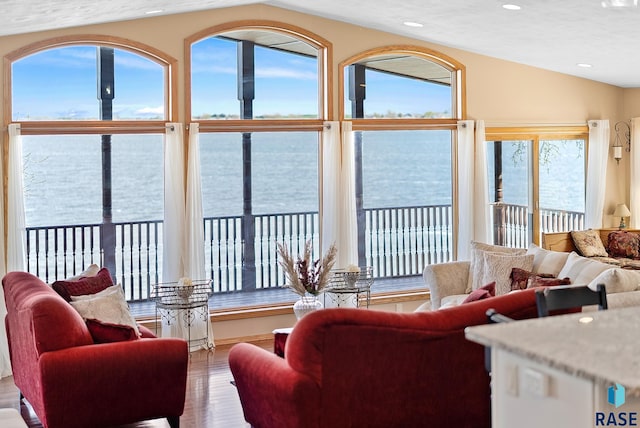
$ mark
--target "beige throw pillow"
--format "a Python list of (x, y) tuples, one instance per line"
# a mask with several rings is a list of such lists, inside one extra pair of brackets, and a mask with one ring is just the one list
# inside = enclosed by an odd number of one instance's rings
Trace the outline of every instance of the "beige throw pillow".
[(484, 254), (487, 252), (517, 255), (524, 255), (527, 251), (524, 249), (507, 247), (471, 241), (471, 256), (468, 282), (466, 292), (467, 294), (485, 285), (493, 280), (487, 281), (483, 281), (485, 270)]
[(519, 268), (524, 270), (531, 271), (533, 266), (534, 255), (525, 255), (498, 253), (484, 252), (484, 272), (483, 283), (486, 284), (495, 281), (495, 296), (507, 294), (511, 291), (511, 273), (513, 268)]
[(579, 255), (575, 252), (571, 252), (568, 257), (565, 265), (558, 275), (558, 277), (563, 278), (569, 277), (573, 285), (587, 285), (602, 272), (612, 268), (611, 265), (583, 257)]
[(95, 294), (78, 296), (71, 296), (72, 301), (70, 303), (85, 320), (90, 319), (97, 320), (102, 323), (128, 326), (133, 328), (139, 334), (138, 326), (131, 314), (123, 293), (122, 286), (117, 284)]
[(572, 231), (571, 234), (575, 247), (582, 256), (587, 257), (608, 257), (608, 254), (601, 239), (599, 232), (592, 229), (581, 231)]
[(607, 294), (634, 291), (640, 290), (640, 271), (636, 270), (623, 269), (619, 268), (610, 268), (602, 272), (587, 285), (593, 290), (597, 290), (597, 284), (604, 284), (606, 289)]
[(539, 247), (531, 242), (526, 254), (534, 254), (533, 273), (548, 274), (558, 278), (558, 275), (567, 261), (569, 254), (568, 252), (560, 252), (547, 250)]

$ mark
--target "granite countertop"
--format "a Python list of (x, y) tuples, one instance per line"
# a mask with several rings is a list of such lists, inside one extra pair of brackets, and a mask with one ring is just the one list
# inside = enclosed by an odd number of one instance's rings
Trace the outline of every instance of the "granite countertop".
[(640, 327), (640, 307), (630, 307), (618, 309), (571, 314), (465, 328), (466, 339), (488, 346), (506, 350), (515, 354), (568, 373), (600, 383), (619, 383), (625, 386), (628, 393), (640, 394), (640, 341), (638, 335)]

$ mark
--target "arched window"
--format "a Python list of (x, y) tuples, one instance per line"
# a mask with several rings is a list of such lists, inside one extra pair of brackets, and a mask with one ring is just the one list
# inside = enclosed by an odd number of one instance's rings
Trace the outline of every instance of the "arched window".
[(166, 123), (177, 115), (172, 101), (175, 97), (174, 59), (148, 46), (113, 37), (87, 35), (47, 40), (24, 47), (8, 55), (6, 74), (10, 85), (4, 89), (10, 108), (7, 119), (20, 129), (23, 154), (25, 217), (27, 229), (27, 269), (49, 282), (73, 275), (91, 263), (98, 263), (108, 268), (117, 281), (123, 285), (129, 300), (149, 298), (150, 284), (158, 282), (162, 260), (163, 179), (163, 141)]
[(464, 118), (464, 66), (443, 54), (422, 48), (410, 46), (392, 46), (366, 51), (340, 63), (341, 118), (352, 121), (355, 135), (356, 185), (356, 207), (358, 219), (359, 265), (373, 266), (374, 276), (389, 277), (420, 275), (426, 264), (450, 261), (454, 255), (453, 150), (455, 142), (457, 121)]
[(295, 253), (300, 252), (307, 240), (312, 240), (316, 254), (319, 248), (319, 144), (324, 120), (328, 119), (327, 108), (327, 89), (330, 85), (326, 69), (331, 46), (329, 42), (303, 29), (282, 23), (267, 21), (243, 21), (207, 29), (187, 38), (187, 94), (190, 118), (199, 124), (200, 151), (207, 272), (211, 274), (216, 291), (246, 290), (284, 286), (284, 277), (277, 263), (275, 243), (284, 243)]

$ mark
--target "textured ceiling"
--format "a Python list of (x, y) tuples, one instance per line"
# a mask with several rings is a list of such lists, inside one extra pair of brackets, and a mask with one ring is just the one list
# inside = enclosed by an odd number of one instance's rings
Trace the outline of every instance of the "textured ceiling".
[[(380, 0), (274, 0), (263, 3), (377, 29), (460, 49), (624, 87), (640, 87), (640, 8), (603, 8), (600, 0), (514, 0), (509, 2), (523, 6), (518, 12), (502, 9), (500, 0), (404, 0), (400, 3)], [(87, 0), (0, 0), (0, 36), (5, 35), (96, 23), (133, 19), (148, 16), (145, 12), (162, 9), (161, 15), (255, 3), (247, 0), (112, 0), (99, 2)], [(403, 21), (414, 21), (424, 25), (420, 29), (403, 26)], [(577, 67), (578, 62), (592, 64), (591, 68)]]

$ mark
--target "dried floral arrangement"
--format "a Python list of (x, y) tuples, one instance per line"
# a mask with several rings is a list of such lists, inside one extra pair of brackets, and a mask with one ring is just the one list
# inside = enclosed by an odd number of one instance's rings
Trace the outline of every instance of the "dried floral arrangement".
[(303, 296), (308, 293), (314, 295), (318, 295), (325, 287), (330, 277), (330, 273), (336, 259), (337, 249), (333, 243), (323, 257), (314, 261), (311, 258), (312, 244), (310, 240), (305, 243), (304, 253), (295, 260), (289, 252), (285, 244), (277, 244), (279, 258), (278, 263), (282, 268), (287, 278), (287, 282), (286, 286), (290, 288), (298, 295)]

